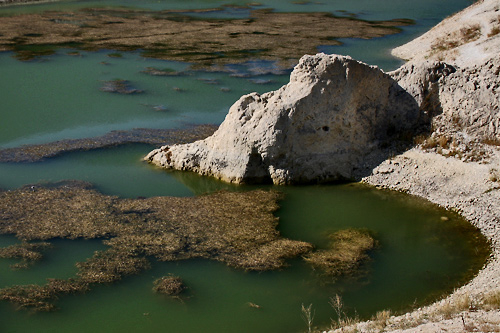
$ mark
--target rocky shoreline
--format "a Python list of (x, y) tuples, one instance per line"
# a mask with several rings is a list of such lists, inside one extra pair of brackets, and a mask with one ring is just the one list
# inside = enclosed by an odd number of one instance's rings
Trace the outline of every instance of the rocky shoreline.
[[(455, 143), (455, 147), (450, 147), (447, 141), (444, 148), (438, 143), (434, 146), (425, 141), (412, 149), (385, 161), (375, 168), (370, 176), (363, 178), (362, 182), (375, 186), (404, 192), (424, 198), (447, 209), (457, 211), (481, 231), (491, 243), (492, 252), (489, 261), (474, 279), (447, 297), (433, 304), (402, 315), (373, 320), (343, 327), (331, 332), (478, 332), (498, 332), (500, 328), (499, 294), (500, 289), (500, 186), (497, 173), (500, 168), (500, 155), (495, 119), (499, 115), (498, 102), (499, 35), (491, 33), (497, 30), (500, 6), (496, 1), (483, 0), (447, 19), (415, 41), (396, 49), (395, 55), (412, 54), (416, 56), (405, 67), (417, 66), (425, 59), (443, 59), (462, 71), (462, 91), (469, 84), (470, 99), (464, 98), (467, 94), (456, 93), (446, 101), (446, 94), (441, 90), (438, 94), (444, 105), (443, 111), (433, 122), (434, 131), (430, 139), (446, 138)], [(482, 25), (480, 34), (470, 41), (460, 43), (454, 48), (438, 51), (434, 48), (426, 49), (427, 53), (416, 52), (416, 48), (425, 49), (426, 45), (433, 45), (447, 36), (457, 36), (465, 28), (478, 24)], [(481, 90), (480, 84), (474, 87), (480, 71), (491, 71), (494, 97), (491, 104), (487, 99), (488, 91)], [(462, 154), (451, 154), (454, 148), (460, 147), (459, 141), (465, 139), (466, 143), (462, 145), (476, 155), (476, 161), (468, 159)], [(479, 78), (488, 81), (488, 75), (483, 73)], [(482, 109), (477, 103), (482, 97), (483, 101)], [(455, 107), (448, 105), (455, 99)], [(439, 83), (433, 87), (440, 91)], [(496, 300), (491, 305), (492, 297)]]
[[(445, 299), (401, 316), (389, 316), (386, 310), (373, 320), (349, 326), (353, 321), (344, 322), (338, 331), (367, 332), (392, 331), (421, 332), (500, 331), (500, 139), (500, 52), (500, 4), (495, 0), (482, 0), (448, 19), (418, 39), (428, 41), (422, 53), (414, 42), (397, 49), (400, 54), (412, 54), (416, 57), (394, 72), (386, 73), (347, 57), (321, 54), (303, 57), (290, 76), (290, 83), (278, 90), (261, 95), (251, 94), (244, 96), (232, 106), (225, 120), (213, 136), (193, 144), (165, 146), (150, 153), (145, 159), (162, 167), (197, 172), (231, 182), (241, 183), (265, 181), (281, 184), (353, 179), (375, 186), (404, 192), (424, 198), (443, 207), (460, 213), (482, 232), (491, 243), (492, 252), (490, 260), (474, 279)], [(413, 148), (402, 151), (398, 141), (404, 145), (405, 139), (413, 142)]]

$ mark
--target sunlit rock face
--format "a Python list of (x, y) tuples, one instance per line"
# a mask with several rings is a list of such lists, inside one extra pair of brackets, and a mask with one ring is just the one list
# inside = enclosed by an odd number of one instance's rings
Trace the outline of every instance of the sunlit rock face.
[(277, 90), (263, 94), (252, 93), (241, 97), (230, 109), (223, 123), (211, 137), (190, 144), (166, 146), (151, 152), (145, 159), (161, 167), (193, 171), (235, 183), (263, 183), (288, 184), (332, 181), (358, 178), (387, 157), (389, 147), (402, 138), (410, 136), (425, 120), (414, 98), (399, 86), (396, 81), (376, 67), (370, 66), (345, 56), (318, 54), (313, 56), (303, 56), (291, 74), (289, 83)]

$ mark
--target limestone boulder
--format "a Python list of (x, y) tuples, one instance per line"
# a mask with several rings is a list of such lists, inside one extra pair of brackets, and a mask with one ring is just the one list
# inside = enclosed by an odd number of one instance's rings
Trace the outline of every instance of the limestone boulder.
[(151, 152), (145, 159), (161, 167), (193, 171), (235, 183), (261, 183), (290, 184), (357, 179), (387, 157), (395, 142), (408, 138), (427, 121), (414, 98), (402, 88), (393, 78), (376, 67), (370, 66), (346, 56), (318, 54), (303, 56), (291, 74), (289, 83), (277, 90), (263, 94), (252, 93), (241, 97), (230, 109), (224, 121), (211, 137), (189, 144), (165, 146)]
[(500, 140), (500, 55), (496, 54), (481, 63), (463, 67), (453, 66), (447, 63), (434, 61), (410, 62), (389, 74), (410, 94), (414, 97), (423, 113), (432, 118), (434, 130), (441, 132), (459, 132), (477, 140), (492, 139), (496, 141)]

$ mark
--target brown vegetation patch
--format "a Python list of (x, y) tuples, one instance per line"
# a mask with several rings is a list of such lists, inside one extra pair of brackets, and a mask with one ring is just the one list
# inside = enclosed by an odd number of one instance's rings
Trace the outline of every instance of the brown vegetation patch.
[(22, 241), (47, 240), (55, 238), (102, 238), (109, 249), (97, 252), (84, 262), (77, 263), (78, 270), (76, 278), (65, 280), (51, 280), (45, 285), (16, 286), (0, 290), (0, 299), (11, 301), (21, 308), (31, 308), (37, 310), (52, 310), (54, 300), (61, 294), (85, 291), (93, 284), (115, 282), (128, 275), (137, 274), (150, 266), (148, 258), (164, 261), (180, 260), (192, 258), (204, 258), (220, 261), (236, 268), (261, 271), (283, 267), (286, 259), (308, 252), (313, 247), (308, 243), (281, 238), (276, 228), (278, 219), (273, 216), (280, 195), (274, 191), (222, 192), (191, 198), (159, 197), (136, 199), (121, 199), (99, 193), (86, 183), (74, 181), (59, 184), (50, 187), (26, 186), (17, 190), (0, 192), (0, 234), (12, 234)]
[[(252, 58), (258, 53), (259, 59), (282, 60), (297, 60), (304, 54), (316, 53), (318, 45), (339, 45), (338, 38), (372, 38), (400, 32), (396, 26), (412, 24), (410, 20), (399, 20), (374, 22), (334, 16), (328, 13), (277, 13), (267, 10), (253, 10), (248, 19), (211, 19), (195, 18), (173, 11), (154, 12), (99, 8), (101, 9), (84, 9), (73, 12), (49, 12), (0, 18), (0, 50), (17, 50), (23, 59), (30, 59), (30, 52), (26, 47), (35, 45), (68, 45), (85, 49), (145, 50), (145, 55), (163, 59), (192, 62), (209, 66), (215, 63), (220, 64), (239, 62)], [(37, 54), (33, 51), (32, 56)]]
[(42, 259), (43, 256), (41, 252), (53, 246), (47, 242), (38, 242), (34, 243), (22, 242), (24, 243), (12, 245), (4, 248), (0, 248), (0, 258), (6, 258), (21, 259), (18, 263), (11, 265), (11, 268), (15, 269), (26, 268), (35, 262)]
[(432, 50), (437, 51), (445, 51), (456, 48), (460, 46), (476, 40), (480, 38), (481, 34), (481, 29), (480, 25), (476, 24), (471, 26), (462, 28), (454, 33), (444, 38), (437, 39), (431, 46)]
[(414, 143), (420, 146), (424, 150), (431, 151), (446, 157), (453, 157), (461, 160), (465, 162), (479, 162), (487, 160), (490, 156), (490, 154), (481, 143), (493, 145), (495, 141), (491, 139), (491, 141), (484, 140), (480, 142), (477, 140), (464, 142), (463, 138), (453, 134), (440, 134), (436, 132), (429, 136), (423, 136), (425, 135), (418, 136), (414, 139)]
[(177, 296), (183, 292), (186, 288), (181, 278), (180, 277), (169, 275), (171, 276), (165, 276), (158, 279), (154, 281), (154, 285), (153, 290), (154, 292), (171, 296)]
[(359, 229), (346, 229), (335, 232), (330, 236), (331, 242), (329, 250), (319, 250), (305, 255), (304, 259), (314, 267), (323, 271), (326, 275), (334, 277), (351, 274), (355, 272), (363, 261), (369, 258), (367, 253), (374, 249), (377, 243), (368, 231)]
[(99, 137), (78, 139), (70, 139), (53, 142), (45, 144), (33, 145), (28, 145), (16, 148), (11, 148), (0, 150), (0, 162), (36, 162), (48, 158), (58, 156), (64, 153), (75, 151), (85, 151), (134, 143), (140, 143), (149, 144), (157, 146), (187, 143), (206, 138), (214, 133), (218, 126), (214, 125), (199, 125), (187, 127), (186, 129), (138, 129), (118, 131), (113, 131), (105, 135)]

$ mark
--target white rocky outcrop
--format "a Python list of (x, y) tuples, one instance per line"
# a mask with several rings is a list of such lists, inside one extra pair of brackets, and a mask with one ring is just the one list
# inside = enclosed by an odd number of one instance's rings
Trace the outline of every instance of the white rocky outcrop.
[(335, 55), (318, 54), (313, 56), (304, 56), (292, 72), (289, 83), (278, 90), (261, 95), (254, 93), (241, 97), (230, 109), (224, 121), (214, 135), (204, 140), (182, 145), (166, 146), (151, 152), (145, 159), (159, 166), (181, 170), (190, 170), (234, 183), (269, 182), (284, 184), (359, 178), (366, 170), (370, 170), (388, 156), (387, 148), (403, 136), (411, 135), (421, 124), (428, 120), (420, 110), (414, 98), (398, 85), (394, 79), (377, 68), (346, 57)]
[(422, 109), (433, 118), (434, 131), (451, 133), (453, 131), (462, 133), (477, 140), (490, 139), (500, 140), (500, 81), (499, 77), (500, 71), (500, 53), (496, 53), (480, 62), (474, 62), (474, 65), (462, 67), (454, 66), (444, 62), (432, 61), (417, 62), (413, 61), (406, 64), (390, 74), (407, 92), (413, 96)]
[(500, 49), (500, 0), (479, 0), (462, 11), (445, 19), (426, 33), (406, 44), (392, 50), (392, 54), (400, 58), (417, 62), (428, 60), (444, 60), (448, 63), (462, 67), (466, 67), (484, 62)]

